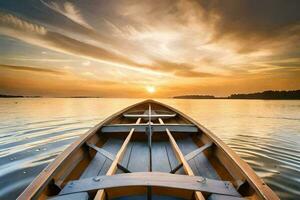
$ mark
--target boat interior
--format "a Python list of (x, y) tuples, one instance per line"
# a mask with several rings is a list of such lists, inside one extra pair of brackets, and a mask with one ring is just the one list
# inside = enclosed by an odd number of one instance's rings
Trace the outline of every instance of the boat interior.
[(70, 152), (68, 156), (56, 166), (53, 174), (47, 183), (39, 191), (36, 199), (64, 200), (69, 199), (75, 200), (80, 199), (102, 199), (123, 200), (132, 199), (136, 200), (145, 199), (159, 199), (168, 200), (191, 199), (226, 200), (261, 199), (261, 197), (249, 181), (238, 165), (230, 159), (228, 154), (203, 130), (181, 114), (161, 104), (151, 102), (139, 104), (113, 116), (90, 132), (88, 137), (83, 138), (79, 145)]

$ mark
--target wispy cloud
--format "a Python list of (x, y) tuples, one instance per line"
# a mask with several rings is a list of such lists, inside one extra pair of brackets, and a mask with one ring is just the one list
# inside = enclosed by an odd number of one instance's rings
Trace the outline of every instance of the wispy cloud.
[(33, 34), (45, 35), (47, 32), (47, 30), (42, 26), (35, 24), (29, 22), (21, 19), (18, 17), (11, 14), (1, 13), (0, 11), (0, 22), (2, 26), (0, 26), (1, 29), (4, 30), (7, 28), (13, 29), (17, 31), (20, 31)]
[(42, 26), (31, 23), (10, 14), (6, 14), (0, 13), (0, 31), (1, 33), (21, 40), (32, 44), (60, 52), (83, 57), (87, 57), (98, 60), (103, 61), (114, 63), (121, 65), (127, 65), (127, 67), (133, 69), (137, 68), (137, 64), (124, 56), (115, 53), (100, 47), (91, 45), (74, 39), (62, 34), (50, 31), (46, 31), (48, 30)]
[[(26, 42), (46, 48), (73, 55), (95, 59), (100, 61), (109, 62), (117, 66), (133, 70), (137, 70), (141, 72), (147, 72), (147, 69), (149, 73), (152, 70), (156, 71), (173, 73), (178, 76), (195, 77), (199, 76), (200, 77), (209, 75), (209, 73), (202, 73), (192, 69), (191, 65), (185, 64), (178, 64), (174, 63), (164, 60), (155, 60), (153, 65), (151, 64), (141, 64), (125, 56), (101, 47), (82, 42), (62, 34), (54, 32), (48, 30), (42, 26), (33, 24), (17, 17), (13, 16), (9, 14), (8, 15), (2, 14), (5, 20), (2, 20), (2, 29), (0, 28), (4, 34), (17, 38)], [(31, 34), (33, 30), (35, 34)]]
[(93, 29), (86, 21), (79, 10), (73, 3), (66, 1), (67, 2), (58, 3), (53, 1), (47, 2), (43, 0), (40, 0), (44, 5), (57, 12), (66, 17), (74, 22), (79, 24), (89, 29)]
[(63, 63), (67, 63), (76, 62), (76, 60), (67, 59), (63, 59), (49, 58), (28, 58), (12, 57), (4, 57), (6, 58), (2, 58), (2, 60), (19, 61), (24, 62), (28, 61), (37, 62), (48, 62)]
[(165, 72), (170, 72), (177, 76), (193, 78), (206, 77), (211, 77), (218, 76), (220, 75), (215, 74), (197, 71), (197, 67), (192, 65), (188, 63), (177, 63), (164, 60), (156, 59), (152, 65), (143, 65), (146, 67), (155, 70), (157, 70)]
[(87, 61), (82, 62), (82, 65), (84, 66), (88, 66), (92, 63), (91, 62), (87, 60)]
[(32, 72), (41, 73), (45, 73), (53, 75), (64, 75), (67, 73), (59, 70), (50, 69), (42, 68), (41, 68), (26, 66), (20, 66), (6, 65), (0, 64), (0, 69), (5, 70), (3, 69), (8, 70), (12, 70), (19, 71)]

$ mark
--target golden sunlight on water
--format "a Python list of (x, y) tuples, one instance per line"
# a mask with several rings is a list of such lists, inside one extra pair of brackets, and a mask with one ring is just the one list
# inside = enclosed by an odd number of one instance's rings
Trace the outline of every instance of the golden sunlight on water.
[[(158, 100), (176, 108), (190, 116), (212, 131), (239, 154), (242, 158), (248, 162), (252, 167), (282, 199), (296, 199), (300, 197), (300, 115), (300, 101), (273, 101), (251, 100), (190, 100), (160, 99)], [(115, 112), (142, 99), (89, 99), (38, 98), (34, 99), (0, 99), (0, 199), (15, 199), (20, 193), (46, 165), (50, 162), (69, 145), (93, 126)]]

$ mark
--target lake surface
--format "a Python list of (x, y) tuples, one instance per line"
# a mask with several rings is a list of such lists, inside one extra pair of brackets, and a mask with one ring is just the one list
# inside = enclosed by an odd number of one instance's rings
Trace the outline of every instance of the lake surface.
[[(170, 105), (190, 116), (212, 131), (239, 154), (276, 193), (283, 199), (300, 199), (300, 101), (244, 100), (201, 100), (157, 99), (162, 102)], [(79, 137), (96, 124), (117, 111), (143, 99), (98, 99), (44, 98), (26, 99), (0, 99), (0, 199), (15, 199), (43, 168), (49, 164), (53, 159)]]

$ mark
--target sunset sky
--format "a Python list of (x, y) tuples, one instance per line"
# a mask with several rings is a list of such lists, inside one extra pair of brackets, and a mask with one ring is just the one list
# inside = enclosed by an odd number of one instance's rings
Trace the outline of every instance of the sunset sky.
[(206, 94), (221, 96), (237, 93), (246, 93), (267, 90), (287, 90), (300, 89), (300, 0), (294, 0), (151, 0), (18, 0), (0, 0), (0, 94), (57, 96), (90, 96), (113, 97), (168, 97), (187, 94)]

